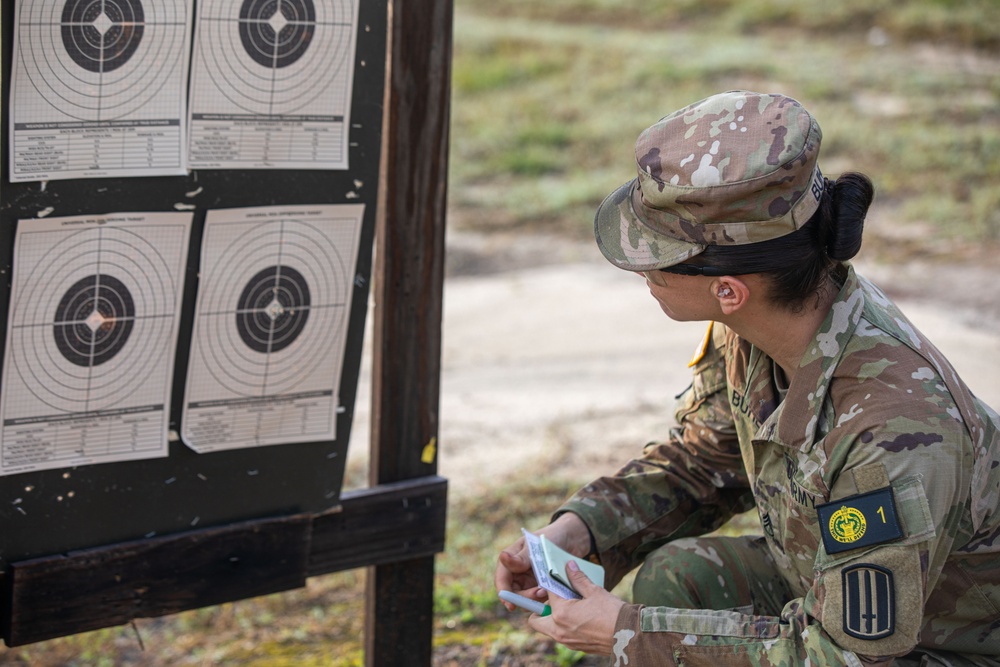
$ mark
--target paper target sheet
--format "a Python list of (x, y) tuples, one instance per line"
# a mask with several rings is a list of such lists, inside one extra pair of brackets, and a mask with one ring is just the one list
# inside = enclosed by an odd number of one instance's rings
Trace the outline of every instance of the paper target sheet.
[(186, 95), (192, 0), (19, 0), (16, 5), (13, 53), (10, 137), (10, 181), (185, 174)]
[(20, 220), (15, 238), (13, 270), (0, 403), (0, 474), (167, 456), (170, 396), (191, 219), (190, 213), (124, 213), (112, 215)]
[(209, 211), (206, 218), (202, 250), (200, 279), (181, 428), (183, 441), (197, 452), (335, 439), (339, 390), (364, 204), (250, 208)]
[(344, 169), (348, 168), (348, 141), (359, 0), (199, 0), (191, 81), (189, 165), (198, 168)]

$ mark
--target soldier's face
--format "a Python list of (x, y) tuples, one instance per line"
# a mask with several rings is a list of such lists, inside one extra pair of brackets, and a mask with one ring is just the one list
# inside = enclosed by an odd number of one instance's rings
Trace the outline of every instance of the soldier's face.
[(657, 270), (642, 272), (651, 294), (668, 317), (677, 321), (694, 321), (715, 319), (719, 313), (717, 300), (711, 297), (711, 278), (704, 276), (691, 276), (665, 273)]

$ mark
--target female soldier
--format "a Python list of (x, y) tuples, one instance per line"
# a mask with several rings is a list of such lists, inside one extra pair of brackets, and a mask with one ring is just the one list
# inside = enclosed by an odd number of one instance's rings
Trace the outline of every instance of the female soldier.
[[(617, 665), (833, 665), (854, 664), (995, 665), (1000, 657), (1000, 434), (998, 415), (976, 399), (941, 354), (910, 324), (884, 294), (845, 263), (860, 249), (863, 220), (873, 196), (871, 181), (857, 173), (826, 180), (816, 165), (822, 136), (816, 120), (797, 102), (785, 96), (733, 91), (703, 100), (665, 117), (642, 133), (636, 142), (637, 178), (612, 193), (596, 212), (595, 231), (600, 250), (618, 268), (643, 273), (650, 291), (669, 318), (713, 322), (693, 361), (694, 382), (681, 398), (668, 442), (647, 444), (641, 457), (578, 491), (539, 532), (570, 552), (602, 563), (608, 590), (639, 565), (629, 605), (571, 568), (567, 573), (583, 599), (549, 598), (552, 615), (530, 617), (531, 627), (573, 648), (611, 656)], [(540, 597), (523, 539), (501, 552), (495, 578), (497, 588)], [(699, 537), (755, 506), (764, 532), (762, 537)]]

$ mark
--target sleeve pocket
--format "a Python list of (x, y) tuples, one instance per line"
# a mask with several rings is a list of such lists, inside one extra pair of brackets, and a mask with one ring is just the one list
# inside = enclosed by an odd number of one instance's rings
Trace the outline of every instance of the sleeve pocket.
[[(716, 667), (727, 664), (738, 665), (748, 665), (762, 659), (760, 643), (747, 642), (747, 643), (718, 644), (714, 645), (682, 644), (676, 646), (674, 650), (674, 660), (677, 667)], [(767, 642), (771, 645), (768, 657), (772, 657), (775, 653), (787, 658), (791, 658), (796, 656), (793, 643), (788, 640), (778, 640)]]

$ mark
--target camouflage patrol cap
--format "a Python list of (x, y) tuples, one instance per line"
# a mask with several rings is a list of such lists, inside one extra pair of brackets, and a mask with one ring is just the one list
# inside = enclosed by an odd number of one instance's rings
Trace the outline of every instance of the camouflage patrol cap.
[(817, 163), (822, 134), (817, 121), (796, 101), (784, 95), (731, 91), (702, 100), (666, 116), (640, 134), (635, 147), (638, 177), (618, 188), (602, 202), (595, 217), (595, 233), (600, 250), (615, 265), (626, 270), (641, 271), (669, 267), (701, 253), (707, 245), (745, 245), (779, 237), (801, 228), (817, 209), (824, 182)]

